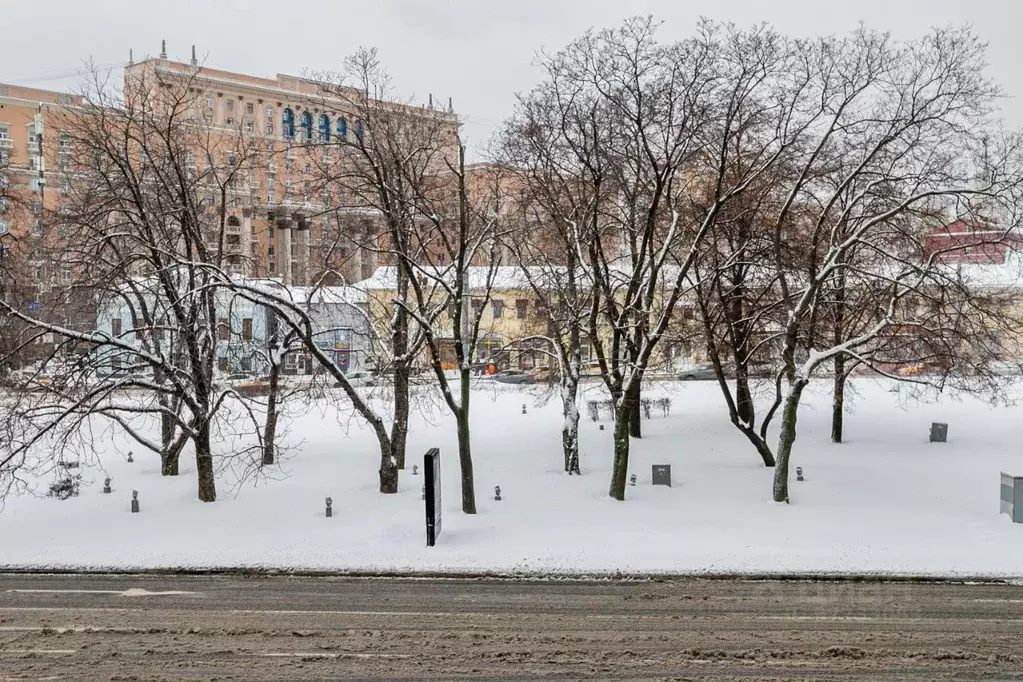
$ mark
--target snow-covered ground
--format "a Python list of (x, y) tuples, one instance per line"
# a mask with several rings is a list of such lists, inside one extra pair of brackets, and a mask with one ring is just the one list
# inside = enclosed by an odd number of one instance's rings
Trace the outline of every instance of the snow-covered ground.
[[(408, 446), (420, 468), (426, 448), (441, 447), (443, 465), (443, 528), (437, 547), (426, 548), (420, 475), (403, 474), (398, 496), (377, 494), (377, 451), (369, 429), (327, 410), (305, 409), (292, 428), (291, 440), (303, 442), (269, 479), (220, 491), (219, 502), (204, 505), (196, 500), (193, 464), (185, 459), (179, 479), (161, 478), (156, 456), (136, 454), (135, 464), (124, 461), (125, 445), (112, 442), (101, 463), (113, 480), (114, 494), (101, 494), (103, 471), (87, 468), (81, 495), (68, 501), (26, 496), (9, 499), (0, 515), (0, 565), (11, 567), (155, 568), (160, 567), (247, 567), (396, 572), (663, 573), (765, 573), (830, 572), (1023, 577), (1023, 527), (998, 514), (999, 471), (1023, 474), (1019, 427), (1023, 407), (993, 408), (971, 400), (905, 404), (888, 382), (856, 380), (857, 397), (847, 420), (847, 445), (829, 443), (830, 409), (825, 384), (810, 385), (800, 417), (793, 464), (804, 467), (806, 482), (792, 484), (792, 505), (771, 503), (771, 472), (728, 421), (716, 386), (710, 382), (677, 383), (652, 389), (648, 395), (667, 392), (674, 400), (671, 417), (645, 420), (646, 438), (634, 443), (631, 470), (639, 476), (623, 504), (607, 498), (611, 458), (611, 430), (586, 420), (581, 429), (583, 477), (569, 477), (562, 473), (558, 403), (537, 406), (533, 396), (520, 390), (482, 388), (473, 395), (473, 442), (479, 514), (461, 515), (454, 422), (438, 407), (415, 417)], [(674, 483), (671, 488), (651, 486), (651, 464), (671, 463)], [(930, 422), (949, 421), (949, 443), (928, 444)], [(142, 513), (129, 514), (130, 490), (139, 489)], [(333, 497), (334, 518), (324, 518), (324, 497)], [(493, 500), (493, 486), (501, 485), (503, 501)]]

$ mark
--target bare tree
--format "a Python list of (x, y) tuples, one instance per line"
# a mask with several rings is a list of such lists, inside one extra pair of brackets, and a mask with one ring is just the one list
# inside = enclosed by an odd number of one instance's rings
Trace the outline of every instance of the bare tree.
[[(990, 115), (999, 91), (983, 77), (984, 46), (966, 29), (938, 29), (921, 39), (898, 45), (888, 36), (861, 29), (848, 38), (815, 40), (805, 60), (806, 89), (821, 106), (813, 125), (804, 128), (778, 189), (783, 198), (764, 220), (775, 242), (773, 264), (782, 305), (778, 338), (784, 382), (773, 499), (788, 501), (788, 470), (801, 394), (817, 367), (839, 355), (864, 363), (891, 346), (894, 330), (916, 329), (911, 346), (962, 345), (969, 340), (960, 335), (964, 324), (977, 324), (978, 316), (965, 314), (973, 297), (968, 287), (953, 284), (937, 253), (921, 257), (923, 235), (957, 214), (976, 216), (982, 205), (997, 207), (1009, 226), (1014, 226), (1020, 173), (1017, 137), (1000, 133)], [(865, 299), (879, 314), (837, 335), (821, 334), (830, 293), (837, 289), (870, 293)], [(798, 230), (808, 249), (800, 268), (786, 261), (783, 246), (788, 228)], [(944, 293), (939, 305), (918, 305), (936, 290)]]
[[(300, 141), (304, 147), (320, 148), (327, 152), (316, 168), (318, 189), (331, 200), (325, 212), (338, 228), (323, 254), (317, 284), (350, 279), (344, 277), (348, 245), (363, 253), (379, 254), (384, 262), (398, 267), (402, 261), (420, 262), (423, 245), (415, 241), (423, 216), (417, 214), (418, 199), (433, 182), (432, 177), (445, 169), (445, 159), (452, 159), (457, 139), (457, 124), (453, 114), (428, 106), (394, 100), (390, 82), (373, 49), (361, 49), (345, 60), (343, 72), (320, 74), (314, 80), (317, 91), (313, 99), (325, 107), (340, 109), (334, 133)], [(398, 470), (405, 467), (411, 378), (416, 358), (424, 347), (425, 337), (409, 315), (412, 308), (408, 268), (395, 267), (394, 298), (385, 326), (374, 339), (378, 372), (388, 372), (393, 380), (393, 403), (389, 429), (368, 401), (352, 401), (360, 415), (374, 427), (381, 445), (380, 490), (386, 493), (397, 493)], [(346, 378), (325, 365), (350, 396), (354, 394)], [(343, 228), (356, 224), (362, 227), (358, 233)], [(319, 360), (330, 360), (321, 354), (312, 353)]]
[[(582, 247), (591, 281), (591, 302), (588, 329), (603, 378), (615, 404), (615, 459), (609, 495), (624, 500), (628, 467), (629, 435), (637, 414), (643, 377), (675, 314), (675, 308), (692, 287), (693, 268), (703, 242), (723, 209), (784, 157), (807, 122), (797, 103), (802, 84), (791, 76), (796, 57), (786, 41), (764, 27), (745, 32), (704, 22), (697, 37), (666, 46), (655, 41), (656, 24), (650, 19), (632, 19), (619, 28), (586, 35), (555, 56), (541, 59), (552, 101), (563, 124), (556, 132), (558, 143), (571, 152), (573, 171), (599, 201)], [(695, 210), (693, 196), (700, 196), (702, 204)]]
[[(244, 265), (228, 245), (230, 200), (245, 186), (244, 167), (263, 151), (261, 142), (235, 131), (221, 131), (206, 120), (200, 98), (204, 87), (196, 69), (170, 77), (153, 69), (128, 73), (123, 94), (116, 92), (96, 73), (81, 104), (65, 109), (60, 124), (69, 138), (72, 160), (66, 172), (75, 179), (65, 205), (49, 221), (65, 232), (56, 260), (71, 273), (55, 298), (55, 306), (92, 306), (99, 316), (86, 328), (48, 322), (2, 301), (3, 310), (38, 331), (60, 339), (49, 359), (67, 370), (49, 386), (44, 398), (21, 416), (29, 434), (7, 457), (15, 456), (62, 430), (68, 435), (81, 429), (96, 415), (111, 420), (140, 445), (161, 454), (164, 474), (177, 474), (177, 459), (186, 442), (192, 444), (196, 457), (199, 499), (208, 502), (216, 500), (214, 450), (219, 412), (239, 394), (216, 385), (214, 374), (218, 346), (219, 286), (230, 279), (230, 270)], [(159, 417), (161, 440), (153, 442), (138, 425), (138, 418)]]
[(557, 364), (563, 415), (562, 438), (565, 472), (579, 474), (578, 405), (584, 340), (588, 346), (592, 280), (587, 268), (588, 238), (599, 219), (603, 185), (599, 176), (591, 183), (585, 182), (574, 150), (559, 133), (575, 124), (572, 110), (562, 105), (567, 95), (558, 89), (559, 82), (551, 80), (520, 99), (516, 113), (506, 124), (501, 137), (499, 154), (514, 182), (518, 208), (510, 217), (513, 226), (506, 231), (506, 247), (523, 267), (522, 271), (537, 302), (537, 311), (546, 328), (518, 342), (527, 343), (538, 337), (547, 343)]

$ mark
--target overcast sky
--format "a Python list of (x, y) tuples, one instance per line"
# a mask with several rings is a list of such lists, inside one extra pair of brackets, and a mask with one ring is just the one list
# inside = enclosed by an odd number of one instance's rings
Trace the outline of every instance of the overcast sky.
[(660, 37), (666, 40), (692, 33), (699, 15), (745, 24), (766, 21), (785, 32), (796, 35), (848, 32), (861, 21), (901, 37), (915, 36), (938, 24), (970, 23), (989, 44), (990, 73), (1013, 98), (1004, 104), (1006, 118), (1013, 126), (1023, 124), (1023, 3), (1019, 0), (859, 0), (832, 2), (801, 0), (447, 0), (308, 0), (301, 2), (282, 0), (49, 0), (33, 2), (0, 0), (0, 82), (68, 90), (75, 81), (67, 76), (91, 57), (97, 64), (114, 66), (125, 62), (132, 47), (136, 59), (159, 52), (161, 38), (167, 39), (169, 57), (187, 61), (193, 43), (205, 65), (260, 76), (337, 69), (343, 57), (361, 45), (376, 46), (402, 98), (432, 94), (445, 103), (450, 96), (465, 123), (464, 135), (478, 149), (512, 108), (515, 93), (528, 90), (539, 76), (532, 63), (538, 49), (556, 49), (591, 27), (611, 26), (632, 15), (652, 14), (664, 22)]

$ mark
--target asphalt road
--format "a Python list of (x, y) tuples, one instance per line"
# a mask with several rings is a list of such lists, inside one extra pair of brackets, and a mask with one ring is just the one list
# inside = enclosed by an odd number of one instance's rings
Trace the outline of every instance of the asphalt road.
[(1023, 586), (687, 580), (660, 582), (541, 582), (252, 577), (38, 576), (0, 575), (0, 680), (157, 680), (498, 679), (844, 680), (984, 680), (1023, 680)]

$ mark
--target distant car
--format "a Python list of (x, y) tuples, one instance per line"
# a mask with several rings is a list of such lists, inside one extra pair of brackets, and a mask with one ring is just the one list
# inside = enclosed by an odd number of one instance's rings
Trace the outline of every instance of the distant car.
[[(713, 363), (707, 362), (690, 367), (678, 373), (678, 378), (682, 380), (715, 380), (717, 376)], [(746, 367), (747, 377), (752, 378), (769, 378), (774, 374), (771, 365), (751, 363)], [(734, 379), (736, 375), (735, 363), (729, 361), (722, 364), (722, 371), (726, 379)]]
[(693, 366), (679, 373), (678, 378), (685, 381), (714, 380), (717, 376), (713, 363), (702, 363)]
[(493, 375), (493, 379), (498, 382), (508, 384), (523, 384), (531, 382), (531, 376), (525, 372), (520, 370), (508, 369), (510, 370), (503, 370)]
[(379, 384), (379, 378), (373, 372), (361, 370), (358, 370), (347, 373), (345, 376), (351, 386), (355, 387), (368, 386), (374, 386)]

